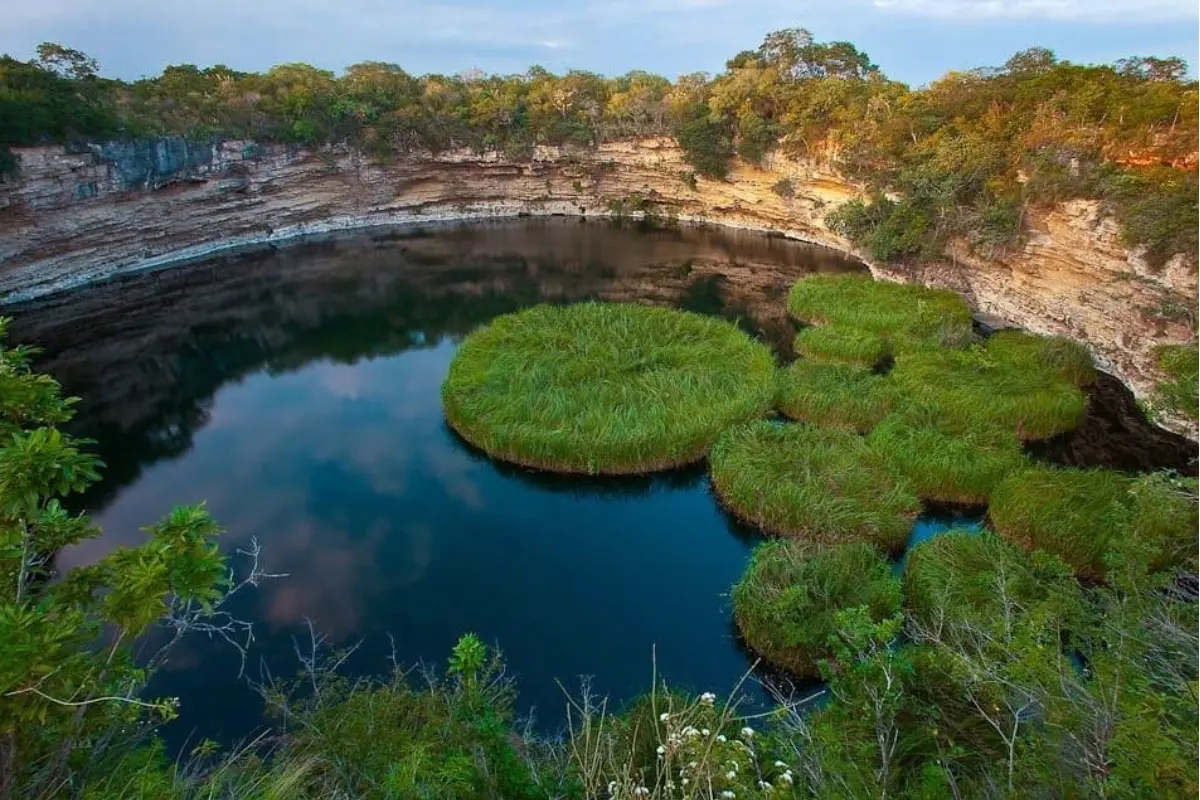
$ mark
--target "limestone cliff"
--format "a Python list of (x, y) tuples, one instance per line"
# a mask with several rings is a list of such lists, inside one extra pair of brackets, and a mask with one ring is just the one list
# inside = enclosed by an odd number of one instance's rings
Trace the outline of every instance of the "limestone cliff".
[[(205, 145), (169, 140), (66, 150), (60, 147), (19, 150), (21, 178), (0, 184), (0, 295), (7, 301), (29, 299), (123, 271), (154, 267), (226, 248), (348, 228), (480, 216), (531, 214), (602, 215), (617, 209), (768, 231), (843, 249), (849, 244), (826, 228), (823, 216), (860, 191), (826, 164), (773, 157), (762, 169), (739, 162), (723, 182), (694, 178), (672, 139), (647, 138), (608, 142), (594, 149), (539, 148), (527, 162), (460, 150), (377, 165), (355, 151), (335, 148), (317, 151), (240, 142)], [(1100, 366), (1125, 381), (1139, 397), (1149, 397), (1157, 378), (1151, 350), (1159, 344), (1191, 341), (1195, 327), (1196, 271), (1176, 261), (1157, 273), (1121, 244), (1117, 225), (1089, 201), (1076, 201), (1030, 219), (1031, 234), (1020, 251), (989, 260), (955, 247), (944, 262), (871, 267), (879, 277), (951, 286), (979, 312), (1034, 331), (1069, 335), (1088, 344)], [(1167, 425), (1196, 439), (1195, 424), (1165, 419)], [(794, 193), (786, 198), (772, 189), (784, 177), (791, 181)]]

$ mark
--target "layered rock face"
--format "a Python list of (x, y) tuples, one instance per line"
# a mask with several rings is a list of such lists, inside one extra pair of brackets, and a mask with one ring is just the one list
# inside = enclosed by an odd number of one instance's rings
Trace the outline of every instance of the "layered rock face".
[[(6, 301), (26, 300), (125, 271), (155, 267), (229, 248), (348, 228), (460, 218), (536, 214), (595, 215), (648, 212), (669, 217), (774, 232), (848, 251), (850, 245), (825, 226), (824, 215), (861, 191), (826, 164), (773, 157), (761, 168), (737, 162), (726, 181), (695, 178), (675, 142), (662, 137), (607, 142), (594, 149), (539, 148), (527, 162), (465, 151), (402, 158), (381, 165), (350, 149), (313, 150), (239, 142), (205, 145), (169, 140), (68, 150), (60, 147), (19, 150), (21, 178), (0, 184), (0, 293)], [(1031, 232), (1020, 251), (986, 259), (955, 246), (945, 261), (894, 266), (871, 265), (878, 277), (950, 286), (983, 315), (1039, 332), (1068, 335), (1089, 345), (1099, 365), (1128, 384), (1139, 397), (1150, 397), (1157, 378), (1152, 349), (1160, 344), (1190, 342), (1195, 327), (1197, 272), (1178, 260), (1156, 271), (1122, 245), (1116, 222), (1102, 216), (1094, 202), (1076, 201), (1029, 220)], [(1165, 419), (1167, 425), (1196, 439), (1195, 423)], [(790, 180), (792, 192), (779, 191), (782, 179)]]

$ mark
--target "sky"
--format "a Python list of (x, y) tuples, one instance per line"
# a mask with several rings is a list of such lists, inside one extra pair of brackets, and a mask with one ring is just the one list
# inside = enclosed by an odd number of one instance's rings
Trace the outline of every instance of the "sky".
[(167, 63), (224, 64), (237, 69), (260, 71), (280, 62), (302, 61), (336, 71), (358, 61), (376, 60), (397, 63), (412, 73), (521, 72), (536, 63), (556, 72), (576, 68), (612, 75), (640, 68), (672, 77), (695, 71), (717, 72), (736, 52), (756, 47), (766, 32), (786, 27), (805, 26), (821, 41), (848, 40), (867, 52), (889, 77), (920, 86), (949, 71), (1000, 65), (1015, 52), (1036, 45), (1049, 47), (1064, 59), (1083, 63), (1108, 62), (1131, 55), (1181, 56), (1196, 68), (1200, 14), (1196, 0), (763, 0), (190, 0), (0, 0), (0, 52), (29, 59), (40, 41), (56, 41), (98, 57), (104, 75), (129, 79), (158, 74)]

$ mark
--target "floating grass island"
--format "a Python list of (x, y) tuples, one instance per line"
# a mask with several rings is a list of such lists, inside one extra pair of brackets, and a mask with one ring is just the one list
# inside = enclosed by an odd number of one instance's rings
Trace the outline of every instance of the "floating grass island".
[(916, 496), (881, 464), (862, 437), (847, 431), (762, 421), (731, 428), (719, 439), (710, 456), (714, 494), (735, 515), (767, 532), (796, 536), (812, 542), (831, 544), (861, 541), (893, 554), (902, 550), (921, 505)]
[(798, 359), (779, 373), (778, 407), (787, 417), (821, 427), (844, 428), (861, 432), (869, 431), (892, 412), (896, 403), (893, 381), (861, 365)]
[(883, 338), (894, 352), (933, 346), (960, 347), (974, 340), (971, 311), (957, 294), (949, 290), (931, 288), (919, 285), (875, 281), (869, 275), (813, 275), (796, 283), (789, 294), (788, 311), (792, 317), (807, 324), (870, 333)]
[(496, 458), (529, 467), (564, 473), (617, 474), (648, 473), (702, 460), (726, 427), (762, 416), (771, 408), (775, 386), (775, 363), (769, 349), (729, 323), (690, 312), (630, 304), (586, 303), (564, 306), (538, 306), (499, 318), (468, 336), (455, 356), (441, 391), (446, 420), (463, 438)]
[(921, 425), (919, 412), (891, 415), (869, 434), (867, 442), (890, 471), (903, 478), (922, 499), (938, 502), (974, 505), (984, 505), (996, 484), (1027, 464), (1018, 437), (1006, 431), (985, 428), (958, 436), (947, 435), (932, 425)]
[(1082, 577), (1097, 580), (1105, 578), (1107, 557), (1122, 550), (1141, 557), (1151, 566), (1161, 567), (1195, 557), (1197, 522), (1196, 481), (1159, 473), (1134, 478), (1121, 473), (1100, 469), (1073, 469), (1038, 466), (1017, 473), (998, 485), (992, 494), (989, 512), (998, 533), (1028, 551), (1040, 549), (1057, 555)]
[(834, 616), (840, 610), (866, 605), (875, 622), (895, 614), (901, 606), (900, 581), (892, 575), (891, 565), (885, 555), (867, 543), (853, 543), (824, 547), (782, 539), (766, 543), (756, 548), (747, 571), (732, 591), (733, 616), (745, 643), (768, 663), (800, 677), (818, 677), (820, 661), (831, 656), (829, 638), (838, 631)]
[(867, 367), (875, 367), (891, 353), (883, 337), (868, 331), (847, 327), (822, 327), (810, 326), (802, 329), (794, 340), (794, 349), (798, 355), (808, 359), (819, 361), (846, 362)]
[(945, 628), (952, 625), (985, 622), (1005, 613), (1004, 597), (1013, 604), (1023, 606), (1039, 594), (1039, 580), (1027, 555), (1014, 545), (990, 532), (956, 529), (921, 542), (908, 554), (903, 578), (907, 615), (916, 625), (929, 629)]

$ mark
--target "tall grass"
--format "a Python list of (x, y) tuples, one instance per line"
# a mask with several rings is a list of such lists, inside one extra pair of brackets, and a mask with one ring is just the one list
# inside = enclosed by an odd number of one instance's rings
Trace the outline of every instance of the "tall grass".
[(734, 619), (747, 645), (769, 663), (800, 677), (818, 677), (820, 660), (831, 656), (829, 638), (838, 631), (833, 616), (840, 610), (866, 605), (876, 623), (898, 612), (901, 602), (900, 581), (892, 575), (890, 564), (882, 552), (867, 543), (851, 543), (825, 547), (787, 540), (764, 543), (755, 551), (747, 571), (732, 591)]
[(890, 376), (914, 401), (936, 409), (937, 427), (945, 433), (956, 435), (987, 427), (1003, 427), (1025, 440), (1039, 440), (1072, 430), (1082, 422), (1087, 413), (1087, 397), (1076, 385), (1062, 377), (1057, 368), (1041, 365), (1032, 357), (1020, 358), (1009, 348), (1001, 346), (998, 357), (989, 347), (975, 347), (963, 350), (927, 350), (910, 352), (897, 356), (897, 363)]
[(895, 384), (886, 376), (875, 374), (865, 366), (800, 359), (779, 372), (777, 404), (780, 410), (790, 418), (823, 427), (844, 428), (861, 432), (869, 431), (895, 409), (897, 397)]
[(953, 347), (965, 346), (974, 340), (971, 312), (961, 298), (952, 291), (911, 284), (900, 284), (874, 281), (867, 275), (816, 275), (801, 280), (792, 287), (788, 302), (788, 312), (795, 318), (810, 324), (856, 329), (883, 337), (896, 352), (916, 348), (944, 346)]
[(800, 355), (808, 359), (822, 361), (845, 362), (874, 368), (887, 357), (890, 351), (886, 341), (880, 336), (871, 332), (844, 326), (808, 326), (800, 331), (794, 341), (794, 350)]
[(1195, 420), (1200, 412), (1200, 354), (1195, 343), (1186, 345), (1166, 345), (1156, 348), (1155, 353), (1158, 366), (1167, 377), (1156, 385), (1156, 401), (1160, 406), (1190, 419)]
[(687, 312), (628, 304), (585, 303), (567, 306), (539, 306), (498, 318), (466, 339), (452, 363), (441, 393), (447, 422), (467, 440), (499, 459), (527, 466), (567, 473), (646, 473), (703, 459), (721, 431), (730, 425), (764, 415), (773, 403), (775, 366), (770, 350), (727, 322)]
[(1017, 369), (1032, 369), (1049, 372), (1080, 387), (1090, 386), (1096, 381), (1096, 372), (1091, 356), (1086, 347), (1079, 343), (1062, 337), (1042, 336), (1019, 331), (1007, 330), (994, 333), (986, 342), (987, 353), (993, 360), (1006, 363)]
[(709, 455), (714, 493), (732, 513), (768, 532), (797, 536), (813, 542), (830, 543), (864, 541), (890, 553), (902, 550), (920, 506), (914, 493), (882, 465), (863, 439), (851, 432), (764, 421), (732, 427), (723, 434)]
[(885, 420), (868, 435), (867, 442), (892, 473), (904, 478), (920, 497), (931, 501), (980, 505), (986, 504), (989, 494), (997, 483), (1026, 464), (1019, 440), (1011, 433), (986, 429), (968, 432), (961, 436), (950, 436), (934, 428), (914, 425), (902, 414), (895, 414)]
[(904, 574), (905, 600), (909, 619), (924, 632), (936, 638), (955, 625), (989, 622), (1004, 614), (1014, 614), (1038, 594), (1038, 580), (1030, 560), (1019, 548), (988, 531), (953, 530), (920, 543), (908, 553)]

